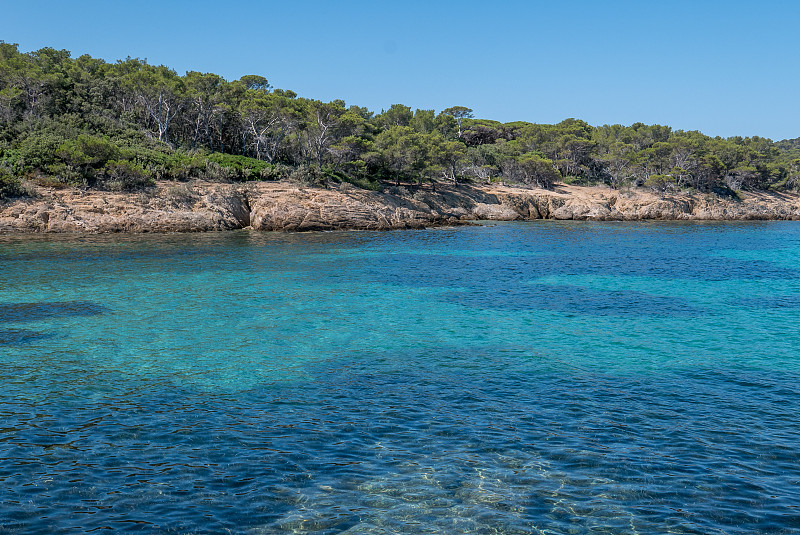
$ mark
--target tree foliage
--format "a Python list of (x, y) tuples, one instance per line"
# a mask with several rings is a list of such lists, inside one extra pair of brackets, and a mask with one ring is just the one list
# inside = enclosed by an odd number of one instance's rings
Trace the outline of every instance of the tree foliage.
[(157, 179), (266, 180), (295, 176), (311, 183), (342, 181), (373, 188), (378, 182), (416, 184), (427, 182), (498, 181), (547, 188), (559, 181), (581, 184), (606, 184), (614, 188), (631, 187), (726, 192), (743, 189), (797, 189), (800, 183), (800, 138), (776, 142), (760, 137), (713, 138), (694, 131), (672, 130), (669, 126), (641, 124), (593, 126), (574, 118), (556, 124), (506, 123), (474, 118), (473, 109), (456, 105), (438, 112), (395, 104), (379, 113), (339, 100), (327, 102), (301, 97), (291, 90), (275, 89), (263, 75), (250, 74), (229, 82), (217, 74), (190, 71), (182, 75), (167, 67), (131, 57), (112, 63), (84, 55), (74, 59), (68, 51), (46, 48), (24, 54), (16, 45), (0, 42), (0, 196), (19, 195), (21, 179), (43, 177), (49, 182), (90, 188), (131, 189), (144, 186)]

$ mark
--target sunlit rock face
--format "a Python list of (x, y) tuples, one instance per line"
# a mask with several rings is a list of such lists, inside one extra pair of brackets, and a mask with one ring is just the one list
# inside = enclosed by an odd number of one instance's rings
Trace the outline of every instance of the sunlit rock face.
[(586, 220), (736, 220), (800, 219), (800, 194), (743, 193), (737, 200), (712, 195), (680, 193), (658, 194), (642, 189), (620, 191), (602, 187), (583, 187), (560, 185), (551, 190), (498, 186), (438, 185), (434, 191), (429, 185), (416, 190), (402, 189), (384, 193), (347, 188), (311, 188), (283, 182), (266, 182), (242, 184), (198, 183), (159, 183), (156, 188), (138, 193), (65, 190), (39, 188), (35, 197), (0, 201), (0, 232), (81, 232), (96, 233), (193, 232), (249, 228), (268, 231), (361, 230), (384, 230), (460, 224), (472, 220), (499, 220), (506, 221), (532, 219)]

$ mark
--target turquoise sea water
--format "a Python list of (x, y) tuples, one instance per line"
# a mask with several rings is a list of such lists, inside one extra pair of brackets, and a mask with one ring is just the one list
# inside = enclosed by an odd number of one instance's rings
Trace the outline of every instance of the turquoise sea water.
[(0, 236), (0, 533), (121, 532), (348, 533), (800, 533), (800, 225), (793, 223), (590, 223), (526, 222), (421, 231), (286, 234), (239, 232), (197, 235), (60, 237)]

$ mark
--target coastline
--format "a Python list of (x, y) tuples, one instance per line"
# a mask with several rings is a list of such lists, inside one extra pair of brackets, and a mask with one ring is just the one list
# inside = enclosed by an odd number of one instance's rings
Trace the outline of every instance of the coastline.
[(375, 230), (410, 229), (465, 224), (474, 220), (498, 220), (505, 221), (542, 219), (610, 221), (666, 220), (730, 221), (735, 220), (800, 220), (800, 193), (743, 192), (738, 199), (724, 198), (711, 194), (667, 193), (662, 195), (645, 190), (614, 190), (609, 188), (557, 184), (552, 190), (494, 185), (437, 185), (435, 193), (427, 186), (414, 192), (394, 189), (395, 193), (383, 193), (357, 189), (347, 185), (328, 189), (302, 186), (288, 182), (255, 182), (236, 184), (195, 181), (186, 183), (160, 182), (153, 188), (142, 192), (126, 193), (69, 189), (37, 188), (35, 197), (0, 200), (0, 233), (99, 233), (196, 232), (243, 229), (266, 231)]

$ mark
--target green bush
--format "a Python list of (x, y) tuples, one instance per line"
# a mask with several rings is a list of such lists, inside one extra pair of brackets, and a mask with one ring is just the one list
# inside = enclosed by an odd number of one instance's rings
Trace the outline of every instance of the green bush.
[(224, 167), (215, 161), (207, 160), (205, 169), (202, 176), (205, 180), (223, 182), (240, 181), (240, 177), (239, 173), (236, 169), (228, 167)]
[(0, 173), (0, 199), (22, 196), (26, 193), (19, 179), (11, 175)]
[(68, 186), (89, 187), (94, 181), (94, 170), (75, 167), (62, 163), (58, 163), (49, 166), (46, 174), (37, 173), (30, 173), (40, 185), (51, 187), (63, 187)]
[(59, 178), (63, 183), (73, 185), (81, 185), (85, 187), (95, 186), (98, 179), (101, 175), (101, 169), (110, 161), (117, 159), (120, 154), (120, 149), (106, 137), (99, 137), (86, 134), (80, 134), (74, 139), (66, 141), (59, 146), (55, 153), (57, 161), (49, 166), (47, 170), (50, 174)]
[(112, 160), (107, 162), (101, 171), (96, 183), (97, 187), (114, 191), (127, 191), (139, 189), (153, 185), (154, 183), (145, 170), (133, 162), (125, 160)]
[(29, 135), (20, 141), (17, 147), (17, 152), (19, 160), (26, 171), (37, 170), (44, 170), (57, 162), (57, 150), (66, 142), (65, 138), (49, 132), (34, 132)]
[(229, 170), (228, 175), (230, 180), (243, 181), (270, 180), (275, 180), (281, 177), (276, 175), (276, 166), (270, 163), (261, 160), (239, 155), (233, 155), (221, 153), (212, 153), (206, 157), (207, 160), (216, 164), (221, 168)]
[(189, 153), (181, 151), (176, 151), (167, 158), (166, 163), (163, 169), (163, 173), (159, 178), (183, 181), (198, 178), (204, 174), (206, 166), (206, 159), (202, 154), (194, 153)]
[(645, 181), (644, 185), (653, 189), (656, 191), (664, 192), (670, 190), (676, 189), (677, 187), (675, 179), (670, 175), (665, 175), (653, 174)]
[(343, 181), (359, 188), (372, 191), (379, 191), (382, 187), (379, 181), (375, 180), (371, 180), (366, 178), (359, 178), (349, 177), (345, 175)]
[(357, 160), (348, 162), (343, 165), (344, 172), (332, 172), (332, 175), (343, 183), (347, 183), (359, 188), (368, 190), (377, 191), (381, 189), (381, 185), (379, 181), (369, 177), (367, 170), (367, 164), (362, 160)]
[(171, 156), (171, 150), (164, 146), (154, 148), (147, 146), (123, 146), (121, 148), (120, 159), (129, 160), (145, 170), (149, 175), (160, 179), (164, 177), (167, 173)]
[(344, 184), (349, 184), (360, 189), (375, 191), (379, 191), (382, 187), (379, 181), (363, 176), (350, 176), (345, 173), (331, 173), (329, 177)]
[(7, 147), (0, 151), (0, 174), (9, 174), (17, 176), (21, 175), (23, 172), (22, 160), (18, 150), (14, 150)]
[(313, 164), (308, 166), (303, 165), (298, 167), (289, 175), (289, 179), (305, 186), (311, 186), (315, 187), (324, 185), (328, 175), (320, 169), (318, 165)]

